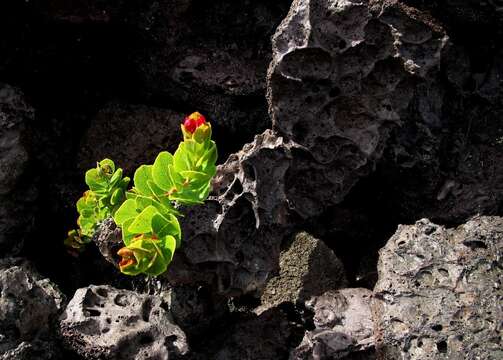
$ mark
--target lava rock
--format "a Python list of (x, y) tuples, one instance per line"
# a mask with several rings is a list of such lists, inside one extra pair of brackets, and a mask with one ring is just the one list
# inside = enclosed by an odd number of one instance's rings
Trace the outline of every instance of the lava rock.
[(334, 290), (345, 287), (347, 283), (344, 269), (342, 264), (333, 252), (321, 241), (304, 232), (301, 232), (294, 236), (285, 249), (281, 252), (279, 262), (279, 275), (271, 277), (264, 289), (261, 298), (263, 308), (270, 308), (278, 305), (284, 302), (290, 302), (294, 304), (302, 303), (314, 296), (320, 295), (330, 290)]
[(121, 229), (117, 226), (112, 218), (107, 218), (99, 224), (92, 238), (93, 243), (94, 242), (105, 259), (112, 264), (117, 268), (119, 268), (118, 265), (120, 258), (117, 253), (124, 245), (122, 238), (122, 233)]
[(118, 166), (124, 169), (125, 173), (132, 175), (140, 165), (153, 163), (158, 153), (165, 150), (174, 152), (182, 139), (180, 125), (183, 121), (184, 115), (170, 110), (140, 105), (135, 105), (112, 103), (101, 109), (92, 121), (81, 145), (79, 156), (79, 167), (83, 171), (96, 166), (96, 162), (106, 158), (114, 160)]
[[(418, 117), (438, 124), (442, 101), (442, 89), (439, 84), (439, 66), (448, 38), (443, 29), (426, 15), (395, 1), (371, 2), (316, 0), (298, 0), (293, 2), (290, 12), (278, 28), (273, 39), (273, 56), (268, 75), (268, 97), (270, 114), (273, 120), (273, 129), (286, 138), (294, 141), (306, 149), (309, 154), (296, 156), (292, 167), (287, 174), (286, 193), (292, 208), (304, 218), (319, 214), (329, 206), (339, 203), (358, 180), (371, 172), (381, 157), (391, 130)], [(410, 110), (409, 105), (416, 103), (423, 104), (419, 112)]]
[(344, 359), (348, 360), (365, 359), (375, 359), (374, 348), (373, 325), (370, 306), (372, 295), (371, 290), (360, 288), (350, 288), (337, 291), (331, 291), (311, 299), (305, 304), (314, 314), (314, 330), (307, 331), (300, 345), (291, 352), (290, 360), (301, 359), (305, 360), (310, 359)]
[(170, 313), (160, 297), (147, 295), (125, 290), (121, 290), (108, 286), (92, 286), (78, 289), (60, 319), (60, 330), (63, 341), (68, 347), (87, 359), (149, 359), (153, 358), (166, 359), (182, 355), (188, 353), (188, 347), (184, 333), (173, 321)]
[(497, 359), (503, 356), (501, 335), (503, 314), (502, 301), (503, 297), (502, 274), (503, 244), (503, 217), (478, 217), (457, 228), (448, 229), (424, 219), (411, 226), (400, 225), (396, 233), (381, 250), (378, 266), (379, 279), (375, 287), (372, 308), (375, 324), (376, 347), (379, 359)]
[(23, 245), (26, 234), (29, 230), (32, 220), (29, 204), (34, 200), (36, 194), (33, 185), (34, 179), (30, 179), (32, 185), (25, 184), (24, 178), (29, 162), (29, 150), (27, 146), (27, 126), (34, 118), (34, 109), (26, 103), (23, 93), (19, 89), (0, 83), (0, 257), (15, 255), (19, 252)]
[(4, 360), (25, 359), (59, 359), (61, 355), (52, 336), (53, 322), (57, 317), (64, 302), (64, 296), (55, 285), (35, 272), (31, 264), (20, 258), (8, 258), (0, 261), (0, 359)]
[(241, 151), (230, 156), (226, 163), (218, 167), (216, 176), (213, 180), (213, 194), (204, 205), (181, 209), (185, 216), (180, 219), (184, 236), (183, 245), (177, 252), (165, 276), (175, 285), (205, 283), (214, 285), (216, 293), (229, 296), (258, 292), (263, 287), (270, 272), (276, 269), (280, 247), (283, 237), (287, 235), (292, 222), (288, 218), (288, 207), (283, 189), (285, 171), (290, 165), (291, 151), (295, 144), (285, 141), (269, 130), (255, 137), (255, 142), (245, 145)]
[[(187, 104), (208, 115), (215, 128), (215, 137), (220, 140), (222, 152), (237, 151), (241, 145), (252, 140), (254, 135), (261, 133), (271, 124), (267, 112), (267, 104), (264, 98), (267, 67), (271, 59), (270, 48), (270, 38), (290, 5), (288, 0), (270, 2), (262, 0), (242, 0), (234, 2), (219, 0), (209, 3), (202, 1), (192, 1), (190, 6), (170, 5), (170, 1), (157, 1), (144, 7), (135, 19), (129, 21), (137, 25), (141, 38), (151, 46), (146, 52), (143, 48), (133, 55), (133, 61), (137, 67), (142, 85), (141, 92), (148, 98), (166, 98), (178, 103)], [(234, 144), (228, 141), (229, 137), (233, 139)], [(175, 3), (187, 3), (187, 1), (178, 1)]]

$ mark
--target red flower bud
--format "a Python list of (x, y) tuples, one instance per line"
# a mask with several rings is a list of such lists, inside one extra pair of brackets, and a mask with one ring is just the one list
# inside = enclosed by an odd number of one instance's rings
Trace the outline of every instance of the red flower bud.
[(192, 134), (193, 134), (198, 127), (206, 123), (206, 120), (204, 116), (198, 112), (195, 112), (185, 118), (184, 121), (183, 125), (184, 125), (186, 131)]

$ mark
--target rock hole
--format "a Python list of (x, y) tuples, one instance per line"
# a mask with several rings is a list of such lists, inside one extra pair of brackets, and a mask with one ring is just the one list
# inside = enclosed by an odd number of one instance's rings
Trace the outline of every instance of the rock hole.
[(99, 316), (101, 315), (101, 312), (95, 309), (87, 309), (87, 312), (89, 316), (94, 316), (92, 317)]
[(441, 331), (443, 329), (442, 325), (438, 324), (434, 324), (436, 325), (431, 326), (432, 330), (437, 331)]
[(127, 299), (126, 295), (122, 294), (118, 294), (114, 299), (114, 303), (119, 306), (124, 307), (128, 305), (129, 305), (129, 301)]
[(399, 242), (398, 242), (397, 246), (399, 247), (403, 246), (406, 242), (405, 241), (401, 241)]
[(447, 353), (447, 342), (445, 341), (439, 341), (441, 342), (437, 342), (436, 346), (437, 346), (438, 351), (441, 353)]
[(102, 297), (107, 297), (108, 295), (108, 291), (106, 289), (102, 288), (98, 288), (97, 290), (96, 288), (96, 294)]
[[(110, 318), (106, 318), (106, 322), (109, 324), (111, 324), (111, 319)], [(116, 321), (118, 321), (117, 319)]]
[(110, 330), (110, 328), (106, 327), (102, 329), (102, 333), (108, 333)]
[(471, 241), (464, 241), (463, 244), (473, 250), (480, 249), (487, 249), (487, 245), (483, 242), (478, 240), (473, 240)]
[(147, 345), (153, 342), (154, 340), (151, 334), (143, 334), (139, 339), (139, 344), (142, 345)]
[(445, 277), (449, 276), (449, 274), (448, 270), (447, 270), (443, 268), (439, 268), (438, 271), (441, 275)]
[(148, 322), (149, 322), (150, 313), (152, 309), (151, 299), (147, 299), (142, 305), (141, 314), (142, 312), (142, 317), (143, 321)]

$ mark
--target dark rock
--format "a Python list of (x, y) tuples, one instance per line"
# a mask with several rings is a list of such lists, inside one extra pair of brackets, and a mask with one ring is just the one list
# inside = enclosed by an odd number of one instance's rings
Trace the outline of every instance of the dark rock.
[(253, 143), (245, 145), (242, 151), (230, 156), (226, 163), (219, 167), (213, 183), (213, 195), (204, 205), (183, 209), (185, 216), (181, 218), (182, 230), (184, 236), (183, 245), (177, 253), (165, 276), (174, 284), (206, 282), (215, 285), (217, 294), (236, 295), (255, 292), (263, 287), (270, 272), (276, 268), (281, 242), (291, 224), (288, 219), (287, 204), (283, 187), (285, 171), (289, 167), (292, 149), (295, 145), (285, 141), (269, 130), (255, 138)]
[(297, 330), (296, 327), (288, 318), (287, 314), (279, 308), (274, 308), (266, 311), (257, 316), (256, 315), (242, 316), (235, 323), (223, 330), (216, 337), (209, 346), (209, 351), (205, 351), (201, 357), (195, 356), (195, 359), (206, 359), (231, 360), (235, 359), (252, 360), (286, 359), (292, 342), (295, 338)]
[(0, 359), (4, 360), (25, 359), (59, 359), (61, 355), (52, 334), (52, 324), (60, 311), (65, 298), (57, 287), (48, 280), (43, 278), (32, 268), (31, 264), (20, 258), (9, 258), (0, 260)]
[(82, 143), (79, 154), (79, 168), (83, 171), (96, 166), (96, 162), (106, 158), (112, 159), (118, 167), (122, 167), (126, 173), (132, 177), (136, 169), (142, 164), (153, 163), (158, 153), (165, 150), (174, 152), (183, 138), (180, 129), (180, 125), (183, 121), (185, 115), (170, 110), (140, 105), (133, 105), (113, 103), (100, 110), (92, 121)]
[(269, 125), (266, 102), (264, 98), (267, 67), (270, 60), (270, 38), (289, 7), (289, 1), (282, 0), (274, 2), (244, 0), (232, 2), (218, 0), (210, 4), (203, 1), (194, 1), (188, 6), (187, 1), (179, 1), (172, 5), (170, 1), (155, 2), (145, 6), (132, 21), (141, 32), (142, 39), (152, 46), (146, 52), (143, 48), (135, 55), (133, 60), (138, 68), (142, 85), (142, 92), (148, 97), (173, 99), (176, 103), (189, 104), (195, 109), (208, 115), (215, 127), (217, 140), (221, 140), (222, 150), (226, 153), (240, 149), (226, 140), (232, 137), (235, 145), (251, 141), (253, 136), (264, 131)]
[[(34, 109), (27, 104), (21, 91), (8, 85), (0, 83), (0, 253), (0, 257), (17, 254), (22, 247), (27, 233), (33, 221), (29, 205), (34, 199), (35, 193), (32, 185), (25, 184), (23, 178), (26, 174), (26, 169), (29, 162), (29, 151), (26, 145), (27, 137), (26, 130), (27, 124), (34, 119)], [(34, 179), (29, 179), (32, 184)]]
[(174, 320), (183, 330), (189, 338), (207, 337), (212, 325), (225, 318), (229, 309), (227, 304), (228, 298), (217, 296), (207, 287), (199, 286), (179, 286), (170, 289), (162, 294), (169, 305)]
[(166, 359), (176, 357), (187, 353), (188, 348), (184, 333), (173, 321), (169, 310), (160, 297), (140, 294), (131, 291), (115, 289), (109, 286), (91, 286), (79, 289), (69, 303), (60, 320), (60, 331), (64, 342), (67, 346), (87, 359), (149, 359), (153, 358)]
[(320, 295), (330, 290), (334, 290), (345, 287), (347, 283), (344, 269), (340, 261), (333, 252), (321, 241), (304, 232), (297, 234), (280, 254), (279, 265), (279, 274), (270, 278), (262, 294), (261, 299), (263, 308), (270, 308), (278, 305), (284, 302), (290, 302), (294, 304), (300, 303), (301, 304), (312, 297)]
[[(286, 191), (291, 207), (304, 218), (319, 214), (329, 206), (339, 203), (358, 180), (371, 172), (382, 154), (391, 130), (404, 123), (420, 118), (437, 125), (442, 103), (442, 89), (438, 83), (440, 59), (448, 40), (444, 31), (427, 16), (395, 2), (340, 2), (299, 0), (294, 2), (288, 15), (277, 30), (273, 40), (273, 57), (268, 76), (268, 93), (270, 112), (273, 119), (273, 128), (281, 135), (303, 146), (307, 154), (295, 157), (294, 164), (286, 176)], [(422, 103), (419, 113), (410, 109), (410, 104)]]
[(370, 305), (372, 294), (370, 290), (359, 288), (350, 288), (337, 291), (332, 291), (311, 299), (305, 304), (314, 314), (314, 323), (315, 329), (307, 331), (302, 342), (290, 355), (290, 359), (314, 359), (318, 360), (325, 359), (354, 359), (375, 359), (374, 350), (373, 324)]
[(395, 234), (381, 251), (378, 266), (379, 278), (374, 290), (375, 296), (372, 304), (375, 326), (376, 345), (379, 359), (476, 359), (495, 359), (503, 357), (501, 334), (503, 288), (501, 284), (503, 251), (503, 219), (498, 217), (478, 217), (455, 229), (447, 229), (422, 219), (412, 226), (401, 225)]

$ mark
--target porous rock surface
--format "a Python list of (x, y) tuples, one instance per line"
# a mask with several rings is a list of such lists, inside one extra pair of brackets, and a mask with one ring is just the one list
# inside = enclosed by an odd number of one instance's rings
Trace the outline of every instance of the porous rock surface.
[(29, 159), (26, 143), (26, 126), (34, 119), (34, 109), (26, 101), (22, 92), (18, 89), (6, 84), (0, 83), (0, 257), (17, 254), (23, 245), (23, 241), (30, 226), (30, 214), (27, 204), (34, 200), (35, 193), (33, 188), (23, 183), (23, 174), (25, 174)]
[(290, 360), (315, 360), (344, 359), (348, 360), (365, 359), (375, 359), (374, 349), (373, 324), (370, 307), (372, 296), (371, 290), (360, 288), (349, 288), (336, 291), (329, 291), (320, 296), (311, 298), (305, 305), (315, 314), (313, 318), (315, 329), (306, 332), (300, 345), (291, 352)]
[(305, 232), (301, 232), (295, 235), (280, 255), (279, 262), (279, 273), (275, 276), (271, 276), (261, 295), (261, 303), (264, 308), (274, 307), (284, 302), (302, 303), (314, 296), (320, 295), (330, 290), (335, 290), (345, 287), (347, 283), (343, 265), (333, 252), (324, 243)]
[(132, 291), (116, 289), (110, 286), (92, 286), (78, 290), (60, 318), (60, 331), (63, 341), (68, 347), (87, 359), (162, 359), (175, 358), (188, 352), (188, 346), (183, 331), (173, 322), (170, 312), (160, 297), (137, 293)]
[(436, 225), (425, 219), (419, 221), (414, 225), (400, 225), (396, 233), (381, 251), (378, 265), (379, 279), (375, 287), (372, 306), (375, 323), (376, 345), (379, 359), (500, 359), (503, 355), (502, 339), (503, 299), (502, 273), (503, 245), (503, 219), (499, 217), (478, 217), (457, 228), (451, 229)]
[(285, 172), (291, 162), (291, 150), (296, 145), (286, 141), (269, 130), (255, 137), (254, 142), (246, 145), (241, 151), (230, 156), (224, 164), (219, 166), (213, 182), (213, 195), (204, 205), (183, 209), (185, 216), (180, 219), (184, 236), (183, 245), (177, 252), (172, 264), (166, 274), (167, 278), (175, 284), (205, 282), (216, 284), (216, 291), (222, 294), (233, 295), (254, 292), (262, 288), (269, 274), (276, 266), (281, 243), (286, 230), (291, 225), (288, 219), (287, 202), (283, 188)]
[(60, 352), (53, 336), (53, 324), (64, 303), (64, 296), (54, 284), (40, 275), (33, 269), (32, 265), (22, 258), (6, 258), (0, 261), (0, 359), (4, 360), (53, 359), (59, 359)]
[(443, 29), (422, 14), (396, 1), (379, 2), (375, 1), (298, 0), (293, 2), (290, 12), (278, 28), (273, 39), (273, 58), (268, 75), (268, 91), (270, 114), (273, 120), (273, 130), (304, 147), (309, 154), (294, 159), (295, 164), (286, 176), (287, 182), (295, 181), (295, 186), (288, 186), (286, 190), (291, 207), (302, 216), (307, 217), (318, 214), (331, 205), (339, 203), (358, 180), (372, 171), (381, 156), (392, 129), (414, 118), (416, 111), (412, 112), (408, 106), (413, 103), (423, 103), (418, 116), (428, 121), (437, 121), (442, 101), (442, 90), (438, 84), (440, 59), (448, 40)]

